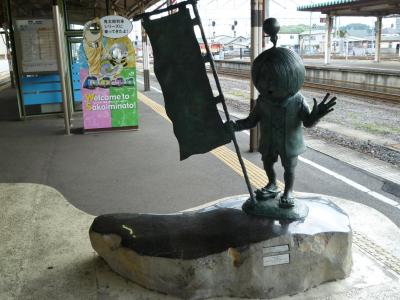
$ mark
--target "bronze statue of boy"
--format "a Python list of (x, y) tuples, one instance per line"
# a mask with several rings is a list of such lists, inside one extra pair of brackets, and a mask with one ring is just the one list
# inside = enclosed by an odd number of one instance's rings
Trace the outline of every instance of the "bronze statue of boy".
[(263, 29), (266, 34), (270, 36), (274, 46), (260, 54), (254, 61), (252, 67), (252, 79), (256, 88), (260, 93), (255, 106), (247, 118), (235, 122), (231, 121), (231, 126), (234, 131), (238, 131), (255, 127), (259, 122), (260, 126), (260, 138), (259, 151), (262, 155), (263, 165), (268, 178), (268, 184), (263, 188), (255, 191), (257, 200), (265, 200), (275, 198), (280, 192), (277, 186), (276, 175), (273, 167), (279, 156), (284, 170), (285, 189), (279, 200), (279, 207), (284, 208), (290, 208), (294, 206), (293, 186), (298, 156), (306, 150), (303, 138), (302, 124), (306, 127), (312, 127), (324, 116), (333, 110), (336, 98), (334, 97), (328, 101), (329, 95), (328, 92), (322, 102), (318, 104), (315, 98), (312, 111), (302, 95), (298, 92), (304, 83), (305, 69), (301, 58), (294, 52), (286, 48), (276, 47), (277, 35), (280, 26), (275, 19), (270, 18), (264, 21)]

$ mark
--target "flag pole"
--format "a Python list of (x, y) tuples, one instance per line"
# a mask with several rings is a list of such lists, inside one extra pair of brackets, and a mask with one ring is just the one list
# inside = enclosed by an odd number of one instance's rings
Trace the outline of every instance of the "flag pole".
[[(131, 18), (133, 22), (149, 16), (162, 13), (163, 12), (167, 12), (175, 9), (179, 9), (186, 6), (186, 5), (191, 4), (196, 18), (195, 25), (199, 26), (201, 34), (206, 50), (207, 54), (207, 58), (210, 63), (214, 79), (218, 90), (219, 96), (219, 100), (221, 101), (227, 122), (231, 121), (230, 120), (230, 115), (229, 115), (225, 100), (216, 70), (213, 58), (206, 38), (197, 7), (197, 0), (189, 0), (177, 3), (162, 9), (157, 9), (153, 11), (147, 13), (143, 13)], [(228, 128), (231, 132), (232, 139), (245, 180), (250, 197), (250, 201), (254, 204), (256, 203), (251, 185), (244, 162), (242, 158), (238, 144), (236, 139), (235, 134), (231, 128)]]
[[(212, 55), (207, 41), (201, 21), (199, 13), (197, 7), (197, 0), (189, 0), (188, 2), (192, 5), (195, 16), (197, 21), (197, 25), (199, 26), (202, 38), (206, 49), (208, 61), (210, 62), (210, 64), (215, 82), (219, 93), (219, 97), (221, 101), (227, 122), (230, 122), (230, 117), (222, 90), (217, 73)], [(242, 170), (245, 180), (250, 196), (251, 202), (255, 203), (254, 195), (244, 162), (242, 158), (238, 144), (235, 135), (234, 131), (230, 127), (233, 142)]]

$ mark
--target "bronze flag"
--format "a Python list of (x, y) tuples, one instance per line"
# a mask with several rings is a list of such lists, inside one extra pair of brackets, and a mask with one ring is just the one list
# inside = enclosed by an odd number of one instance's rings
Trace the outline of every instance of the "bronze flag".
[(180, 159), (183, 160), (194, 154), (205, 153), (215, 148), (231, 141), (231, 134), (229, 130), (223, 123), (217, 109), (217, 101), (218, 97), (214, 97), (206, 71), (204, 60), (200, 50), (199, 43), (194, 32), (193, 21), (187, 8), (180, 8), (178, 12), (152, 21), (147, 16), (143, 20), (143, 25), (149, 37), (152, 46), (154, 59), (154, 72), (161, 86), (164, 98), (166, 111), (173, 124), (174, 133), (178, 140), (180, 149)]

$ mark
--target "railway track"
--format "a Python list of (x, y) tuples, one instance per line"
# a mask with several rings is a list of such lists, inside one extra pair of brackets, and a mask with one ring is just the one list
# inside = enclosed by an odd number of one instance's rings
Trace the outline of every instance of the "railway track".
[(306, 81), (304, 84), (304, 87), (314, 89), (324, 90), (328, 90), (334, 92), (342, 93), (361, 97), (365, 97), (377, 100), (383, 101), (387, 101), (391, 102), (400, 103), (400, 95), (373, 91), (357, 89), (353, 88), (341, 87), (341, 86), (325, 84), (321, 83), (309, 82)]
[[(399, 94), (393, 93), (388, 93), (363, 89), (352, 88), (338, 85), (323, 83), (309, 81), (306, 79), (304, 86), (305, 88), (323, 90), (328, 90), (333, 92), (342, 93), (355, 96), (368, 98), (376, 100), (389, 102), (396, 103), (400, 103), (400, 89)], [(237, 72), (231, 69), (227, 70), (223, 68), (218, 68), (217, 70), (218, 74), (231, 76), (236, 77), (249, 79), (250, 75), (243, 72)]]

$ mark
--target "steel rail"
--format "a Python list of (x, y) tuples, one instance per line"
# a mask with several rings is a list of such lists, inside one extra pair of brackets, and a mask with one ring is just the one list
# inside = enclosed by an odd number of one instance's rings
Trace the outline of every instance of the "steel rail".
[(365, 90), (358, 89), (326, 84), (306, 81), (303, 86), (307, 88), (316, 89), (325, 89), (336, 92), (362, 97), (372, 98), (376, 100), (385, 101), (389, 102), (400, 103), (400, 95), (396, 94), (392, 94), (380, 92)]

